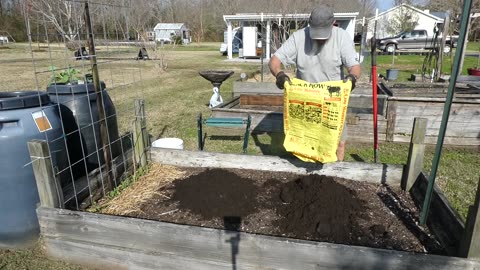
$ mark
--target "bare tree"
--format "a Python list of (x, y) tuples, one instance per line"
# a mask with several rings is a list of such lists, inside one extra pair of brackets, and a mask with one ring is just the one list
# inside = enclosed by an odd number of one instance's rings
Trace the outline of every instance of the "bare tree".
[[(459, 25), (458, 21), (461, 15), (463, 8), (463, 0), (433, 0), (435, 1), (430, 0), (428, 4), (424, 6), (432, 11), (445, 12), (449, 12), (452, 19), (451, 29), (455, 32), (459, 32)], [(474, 34), (480, 30), (480, 19), (477, 17), (475, 17), (470, 19), (470, 33)], [(471, 12), (472, 13), (480, 12), (480, 0), (473, 0)]]
[(403, 7), (399, 9), (398, 10), (389, 21), (386, 28), (387, 32), (388, 33), (392, 35), (394, 34), (398, 34), (399, 32), (404, 31), (412, 30), (417, 26), (419, 17), (418, 16), (412, 9), (404, 7)]
[(33, 12), (37, 13), (56, 29), (57, 32), (59, 33), (69, 41), (72, 41), (78, 37), (81, 28), (84, 24), (83, 15), (83, 8), (79, 3), (71, 1), (55, 0), (37, 0), (29, 2), (32, 7)]
[(155, 15), (154, 14), (154, 8), (155, 2), (148, 0), (135, 0), (135, 7), (129, 8), (129, 15), (130, 27), (135, 31), (136, 35), (142, 39), (147, 40), (146, 33), (148, 29), (154, 22)]

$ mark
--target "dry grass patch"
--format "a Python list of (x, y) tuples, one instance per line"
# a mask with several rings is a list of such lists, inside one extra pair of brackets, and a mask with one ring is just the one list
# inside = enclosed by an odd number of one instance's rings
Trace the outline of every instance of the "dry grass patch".
[(166, 196), (157, 190), (169, 184), (175, 180), (184, 177), (184, 173), (175, 167), (156, 163), (152, 163), (148, 173), (139, 178), (117, 196), (110, 200), (106, 201), (101, 201), (97, 207), (101, 208), (100, 212), (105, 214), (120, 215), (122, 216), (143, 213), (141, 209), (142, 204), (152, 199), (155, 195)]

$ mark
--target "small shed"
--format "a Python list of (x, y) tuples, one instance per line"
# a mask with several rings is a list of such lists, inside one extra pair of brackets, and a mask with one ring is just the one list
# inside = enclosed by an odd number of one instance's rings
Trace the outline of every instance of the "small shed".
[[(417, 26), (412, 30), (426, 30), (429, 36), (434, 36), (434, 29), (435, 25), (439, 25), (444, 23), (444, 17), (438, 17), (438, 13), (432, 13), (428, 10), (421, 10), (410, 5), (406, 4), (401, 4), (383, 12), (379, 13), (377, 19), (377, 27), (376, 38), (383, 38), (397, 34), (399, 34), (388, 31), (388, 26), (394, 19), (402, 14), (405, 15), (411, 16), (417, 19)], [(369, 39), (373, 36), (375, 21), (375, 16), (368, 19), (368, 24), (367, 39)]]
[(7, 36), (4, 36), (0, 35), (0, 45), (3, 44), (9, 43), (9, 40)]
[(182, 41), (182, 44), (187, 44), (191, 43), (191, 34), (188, 28), (185, 23), (158, 23), (154, 28), (155, 37), (155, 41), (170, 43), (174, 42), (176, 37), (180, 37)]

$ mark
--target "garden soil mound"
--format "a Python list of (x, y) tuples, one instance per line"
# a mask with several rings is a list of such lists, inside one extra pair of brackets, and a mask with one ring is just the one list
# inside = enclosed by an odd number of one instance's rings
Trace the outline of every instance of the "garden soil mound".
[(409, 195), (384, 185), (377, 185), (318, 175), (298, 175), (287, 173), (241, 170), (182, 168), (186, 173), (186, 177), (174, 181), (169, 185), (158, 190), (156, 196), (140, 207), (141, 211), (136, 217), (193, 225), (302, 239), (400, 250), (441, 254), (443, 252), (438, 243), (428, 232), (417, 225), (418, 212)]

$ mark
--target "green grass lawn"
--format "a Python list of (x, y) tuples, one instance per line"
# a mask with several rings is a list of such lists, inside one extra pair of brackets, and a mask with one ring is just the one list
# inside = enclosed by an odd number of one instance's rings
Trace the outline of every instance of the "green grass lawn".
[[(386, 76), (386, 70), (393, 68), (398, 69), (399, 73), (397, 81), (405, 81), (409, 80), (412, 74), (420, 74), (422, 70), (422, 66), (424, 62), (426, 55), (400, 55), (377, 55), (377, 73)], [(444, 55), (444, 61), (442, 65), (442, 75), (450, 75), (452, 71), (454, 58), (456, 49), (453, 49), (451, 53), (447, 55)], [(464, 63), (461, 75), (467, 75), (467, 68), (474, 67), (480, 65), (478, 58), (473, 56), (465, 56)], [(468, 42), (467, 44), (466, 53), (476, 53), (480, 52), (480, 42)], [(366, 57), (363, 65), (364, 69), (370, 68), (371, 62), (371, 57)], [(356, 46), (357, 52), (360, 46)]]
[[(150, 58), (156, 56), (156, 60), (146, 61), (124, 60), (111, 64), (107, 63), (99, 65), (101, 79), (105, 81), (119, 114), (119, 128), (124, 132), (131, 128), (133, 98), (145, 98), (148, 130), (153, 139), (164, 137), (177, 137), (184, 140), (185, 150), (197, 150), (197, 132), (196, 119), (199, 112), (208, 117), (211, 110), (206, 106), (212, 94), (212, 85), (197, 74), (201, 70), (213, 69), (222, 70), (232, 70), (236, 73), (221, 86), (221, 94), (226, 101), (232, 96), (233, 81), (239, 79), (242, 72), (252, 74), (260, 70), (260, 63), (225, 61), (226, 57), (219, 55), (219, 43), (204, 43), (185, 46), (166, 46), (154, 53), (149, 51)], [(464, 219), (469, 205), (473, 202), (480, 171), (480, 156), (478, 148), (445, 147), (440, 165), (437, 182), (444, 191), (447, 197)], [(18, 44), (7, 50), (0, 50), (0, 79), (3, 83), (0, 87), (0, 91), (36, 89), (28, 47), (23, 44)], [(39, 264), (42, 252), (38, 248), (33, 251), (11, 252), (0, 251), (0, 269), (81, 269), (74, 266), (58, 266), (54, 263)], [(273, 134), (261, 134), (252, 136), (248, 148), (248, 155), (275, 155), (283, 157), (291, 156), (282, 147), (283, 135)], [(380, 162), (392, 164), (406, 164), (408, 152), (408, 144), (382, 143), (379, 152)], [(412, 73), (418, 73), (425, 56), (401, 55), (395, 57), (394, 67), (401, 70), (398, 81), (406, 81)], [(346, 161), (356, 161), (373, 162), (373, 152), (371, 144), (347, 143)], [(226, 140), (214, 140), (209, 138), (205, 145), (206, 151), (233, 153), (241, 153), (242, 139)], [(47, 69), (52, 63), (47, 52), (35, 52), (37, 70)], [(385, 74), (385, 70), (392, 65), (392, 56), (378, 56), (379, 73)], [(53, 53), (54, 64), (60, 67), (65, 64), (65, 52), (61, 48)], [(430, 170), (434, 150), (433, 146), (428, 146), (426, 153), (424, 170), (427, 174)], [(139, 48), (127, 49), (123, 48), (117, 53), (133, 58)], [(464, 69), (476, 64), (477, 59), (473, 57), (466, 57)], [(43, 89), (48, 80), (48, 75), (39, 75), (40, 88)], [(105, 48), (100, 48), (98, 55), (108, 57), (110, 52)], [(451, 60), (447, 60), (444, 64), (445, 71), (450, 71)], [(165, 69), (159, 68), (160, 59), (164, 59)], [(207, 129), (207, 133), (215, 134), (221, 130)], [(469, 48), (474, 50), (477, 45), (469, 43)], [(364, 70), (365, 77), (369, 70)]]

